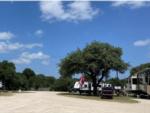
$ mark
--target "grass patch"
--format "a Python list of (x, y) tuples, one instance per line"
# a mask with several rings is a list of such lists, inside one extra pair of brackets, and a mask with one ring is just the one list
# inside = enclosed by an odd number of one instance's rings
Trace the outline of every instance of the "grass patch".
[(11, 96), (15, 93), (8, 91), (6, 92), (0, 91), (0, 96)]
[(14, 92), (18, 94), (27, 93), (35, 93), (35, 91), (22, 91), (20, 92), (18, 91)]
[(137, 103), (139, 102), (135, 100), (131, 97), (121, 96), (114, 96), (113, 99), (102, 99), (98, 96), (92, 96), (82, 95), (70, 93), (65, 92), (67, 93), (58, 93), (58, 95), (69, 97), (75, 98), (86, 99), (92, 100), (103, 101), (113, 102), (126, 103)]

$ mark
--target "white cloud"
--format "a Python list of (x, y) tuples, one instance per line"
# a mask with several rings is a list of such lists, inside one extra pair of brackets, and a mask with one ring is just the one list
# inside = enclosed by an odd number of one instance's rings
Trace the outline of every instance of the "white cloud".
[(13, 33), (9, 32), (0, 32), (0, 40), (8, 40), (14, 37), (15, 35)]
[(44, 1), (40, 2), (40, 9), (42, 13), (42, 16), (43, 20), (49, 21), (49, 22), (57, 20), (55, 21), (73, 21), (77, 22), (75, 21), (85, 20), (89, 20), (93, 19), (94, 16), (98, 14), (99, 10), (98, 9), (94, 9), (91, 5), (92, 4), (88, 1), (79, 1), (69, 2), (65, 4), (63, 3), (65, 2), (59, 1)]
[(44, 45), (37, 43), (27, 44), (23, 44), (16, 42), (17, 43), (4, 42), (0, 42), (0, 52), (6, 52), (14, 50), (23, 49), (31, 49), (35, 47), (41, 47)]
[(138, 40), (134, 42), (134, 46), (145, 46), (150, 45), (150, 39), (146, 39), (144, 40)]
[(121, 1), (116, 1), (112, 3), (112, 6), (117, 7), (123, 6), (127, 6), (133, 9), (139, 8), (143, 7), (148, 6), (150, 5), (150, 2), (144, 1), (138, 1), (134, 0), (136, 1), (132, 0), (134, 1), (128, 1), (125, 0)]
[(42, 64), (47, 65), (49, 64), (49, 59), (50, 57), (42, 52), (32, 53), (27, 52), (23, 52), (19, 57), (20, 58), (14, 59), (11, 61), (14, 62), (16, 64), (29, 64), (34, 60), (40, 60)]
[(43, 45), (39, 43), (34, 43), (30, 44), (19, 44), (22, 45), (22, 48), (33, 49), (31, 48), (38, 47), (43, 47)]
[(36, 31), (35, 30), (35, 35), (39, 37), (41, 37), (43, 34), (43, 30), (39, 29)]

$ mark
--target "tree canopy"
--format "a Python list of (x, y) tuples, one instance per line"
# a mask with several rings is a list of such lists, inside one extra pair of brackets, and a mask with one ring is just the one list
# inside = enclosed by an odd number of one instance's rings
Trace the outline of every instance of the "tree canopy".
[(146, 64), (142, 64), (138, 66), (132, 68), (130, 72), (130, 75), (134, 75), (143, 70), (147, 68), (150, 68), (150, 63), (144, 63)]
[(14, 64), (10, 62), (6, 61), (2, 61), (1, 63), (0, 61), (0, 79), (3, 83), (4, 85), (5, 83), (5, 88), (8, 89), (12, 89), (13, 85), (12, 87), (13, 81), (11, 80), (15, 79), (15, 77), (16, 69)]
[(35, 76), (35, 72), (31, 69), (29, 68), (27, 68), (23, 70), (23, 74), (28, 78), (26, 79), (29, 79), (34, 76)]
[(19, 90), (17, 89), (28, 90), (33, 89), (38, 90), (40, 88), (48, 88), (50, 89), (54, 83), (55, 82), (55, 78), (50, 76), (46, 76), (42, 74), (40, 74), (36, 75), (36, 74), (32, 69), (28, 68), (24, 69), (24, 71), (22, 72), (16, 72), (15, 64), (11, 62), (6, 61), (2, 61), (1, 63), (0, 61), (0, 80), (3, 84), (3, 89), (8, 90)]
[(64, 77), (62, 78), (61, 76), (60, 78), (56, 80), (52, 88), (52, 90), (59, 91), (69, 91), (71, 88), (72, 86), (73, 88), (74, 80), (69, 77)]
[(96, 95), (97, 86), (101, 81), (103, 78), (109, 76), (109, 74), (110, 70), (114, 70), (119, 72), (122, 73), (127, 69), (128, 65), (128, 64), (124, 62), (121, 58), (122, 54), (122, 49), (118, 47), (115, 47), (107, 43), (103, 43), (96, 41), (95, 41), (90, 44), (86, 45), (86, 47), (82, 49), (78, 49), (74, 51), (69, 54), (63, 59), (61, 61), (59, 65), (60, 67), (59, 73), (60, 71), (61, 76), (73, 76), (71, 75), (82, 73), (87, 76), (90, 76), (93, 82), (94, 92)]

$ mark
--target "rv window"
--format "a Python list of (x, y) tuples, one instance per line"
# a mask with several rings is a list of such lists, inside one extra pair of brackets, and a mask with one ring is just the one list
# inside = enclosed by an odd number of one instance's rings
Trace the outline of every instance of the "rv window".
[(84, 85), (85, 88), (87, 88), (87, 85)]
[(150, 78), (148, 76), (145, 78), (146, 84), (150, 85)]
[(132, 78), (132, 83), (135, 84), (137, 84), (137, 79), (135, 77), (133, 80)]
[(141, 78), (139, 78), (139, 83), (142, 84), (143, 84), (143, 79)]
[(145, 79), (146, 84), (150, 85), (150, 77), (148, 76), (146, 76)]

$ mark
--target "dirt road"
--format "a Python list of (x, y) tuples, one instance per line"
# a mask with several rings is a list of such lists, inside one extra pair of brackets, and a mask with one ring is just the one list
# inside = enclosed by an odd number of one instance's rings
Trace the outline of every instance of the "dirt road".
[(56, 92), (34, 92), (30, 93), (19, 93), (12, 96), (0, 96), (0, 113), (150, 113), (150, 100), (140, 100), (139, 99), (140, 103), (131, 104), (123, 103), (99, 101), (83, 99), (74, 98), (61, 96), (57, 95)]

